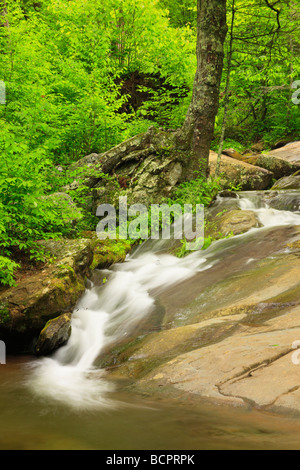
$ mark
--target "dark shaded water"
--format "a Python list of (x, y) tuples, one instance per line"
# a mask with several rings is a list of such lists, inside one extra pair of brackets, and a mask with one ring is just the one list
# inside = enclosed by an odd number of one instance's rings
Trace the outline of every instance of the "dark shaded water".
[(294, 449), (300, 449), (300, 420), (239, 408), (228, 408), (198, 403), (166, 403), (162, 400), (154, 402), (120, 392), (113, 393), (115, 398), (124, 402), (123, 407), (112, 410), (77, 411), (66, 406), (50, 400), (37, 399), (22, 385), (28, 373), (26, 364), (31, 358), (21, 357), (8, 357), (6, 365), (1, 365), (0, 404), (0, 449), (14, 450), (181, 450)]

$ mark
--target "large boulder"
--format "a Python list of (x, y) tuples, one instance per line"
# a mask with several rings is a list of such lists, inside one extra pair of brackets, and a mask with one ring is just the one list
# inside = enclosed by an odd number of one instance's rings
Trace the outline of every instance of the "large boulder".
[(287, 160), (278, 157), (274, 155), (266, 154), (262, 154), (260, 155), (251, 157), (247, 159), (247, 163), (249, 163), (265, 169), (273, 173), (275, 179), (278, 179), (287, 176), (291, 175), (300, 169), (300, 162), (290, 162)]
[(260, 224), (254, 212), (250, 211), (242, 210), (233, 210), (223, 215), (220, 219), (218, 223), (218, 232), (224, 236), (241, 234), (246, 232), (253, 228), (256, 228), (260, 226)]
[(93, 260), (93, 246), (90, 239), (77, 239), (73, 240), (52, 240), (40, 242), (52, 257), (48, 264), (33, 274), (20, 279), (17, 285), (4, 290), (0, 294), (0, 338), (5, 341), (8, 352), (33, 352), (35, 343), (40, 332), (48, 321), (64, 313), (72, 311), (78, 300), (86, 288), (86, 278), (90, 273), (90, 267)]
[[(172, 397), (200, 401), (208, 400), (216, 403), (252, 406), (268, 411), (288, 410), (300, 412), (300, 388), (299, 363), (292, 362), (295, 355), (299, 358), (298, 340), (300, 336), (300, 276), (299, 263), (300, 245), (299, 241), (300, 227), (277, 227), (262, 231), (253, 237), (242, 238), (235, 244), (228, 240), (222, 242), (222, 247), (217, 254), (219, 261), (215, 266), (175, 286), (158, 296), (157, 306), (164, 314), (161, 327), (132, 339), (130, 343), (114, 350), (110, 357), (102, 358), (110, 367), (108, 372), (112, 378), (131, 379), (130, 388), (152, 398), (156, 394), (167, 399)], [(219, 241), (214, 249), (221, 245)]]
[[(263, 190), (269, 188), (271, 184), (273, 176), (273, 173), (267, 170), (227, 156), (222, 155), (220, 168), (221, 184), (224, 189), (229, 189), (233, 187), (239, 187), (240, 190)], [(215, 172), (217, 163), (217, 153), (212, 151), (211, 150), (209, 158), (210, 172), (213, 176)]]
[(95, 232), (84, 232), (84, 238), (40, 241), (40, 245), (50, 257), (48, 261), (42, 269), (38, 269), (32, 274), (26, 275), (18, 281), (17, 285), (0, 291), (0, 339), (5, 341), (8, 353), (30, 353), (47, 354), (65, 342), (69, 331), (67, 318), (86, 289), (87, 279), (91, 277), (95, 268), (108, 268), (114, 263), (124, 261), (127, 254), (131, 249), (133, 241), (124, 240), (99, 240)]
[(171, 195), (172, 190), (177, 183), (181, 181), (187, 161), (186, 154), (174, 148), (174, 133), (156, 129), (152, 127), (144, 134), (138, 135), (122, 143), (102, 154), (92, 154), (85, 157), (72, 166), (70, 170), (80, 170), (78, 177), (75, 181), (63, 189), (69, 192), (76, 189), (82, 184), (89, 187), (93, 201), (91, 207), (93, 212), (100, 204), (109, 203), (116, 205), (120, 194), (127, 196), (130, 203), (138, 203), (149, 204), (161, 201), (163, 197), (167, 197)]
[(246, 232), (253, 228), (257, 228), (261, 225), (257, 218), (256, 214), (250, 210), (241, 210), (239, 207), (238, 200), (231, 197), (219, 198), (212, 204), (212, 206), (206, 209), (205, 214), (206, 221), (205, 230), (205, 236), (210, 237), (214, 240), (229, 236), (235, 236)]
[(294, 163), (300, 162), (300, 141), (295, 141), (297, 142), (292, 142), (282, 147), (273, 150), (267, 155), (283, 159), (289, 162)]

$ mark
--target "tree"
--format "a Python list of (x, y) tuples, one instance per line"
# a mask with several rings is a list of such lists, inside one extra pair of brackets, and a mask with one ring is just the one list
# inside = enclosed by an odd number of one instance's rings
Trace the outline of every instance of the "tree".
[[(182, 127), (174, 132), (170, 132), (168, 136), (161, 131), (150, 130), (145, 136), (142, 145), (150, 147), (161, 155), (166, 147), (168, 156), (172, 155), (176, 161), (180, 162), (183, 170), (181, 180), (188, 181), (199, 176), (206, 178), (207, 174), (209, 154), (214, 133), (215, 120), (218, 110), (220, 85), (223, 67), (224, 51), (224, 44), (227, 32), (226, 13), (226, 0), (198, 0), (197, 5), (197, 67), (194, 81), (192, 98)], [(132, 140), (127, 149), (129, 153), (137, 150), (136, 141)], [(118, 161), (118, 156), (114, 150), (114, 161)], [(125, 156), (121, 152), (119, 156), (120, 160)], [(137, 145), (141, 149), (141, 143)]]
[[(299, 133), (299, 114), (297, 106), (292, 105), (291, 96), (293, 92), (291, 85), (299, 76), (299, 36), (300, 28), (298, 3), (290, 0), (269, 1), (263, 0), (234, 0), (234, 33), (232, 38), (228, 35), (226, 47), (230, 50), (230, 41), (233, 41), (231, 60), (229, 53), (224, 60), (224, 71), (230, 70), (230, 100), (228, 111), (225, 138), (225, 145), (240, 150), (250, 147), (253, 143), (263, 139), (266, 149), (280, 140), (297, 140)], [(225, 92), (227, 75), (223, 73), (220, 96), (224, 98), (220, 103), (213, 149), (217, 151), (219, 137), (222, 132), (222, 124), (226, 106), (226, 96)], [(227, 5), (227, 16), (229, 25), (233, 15), (232, 8), (233, 0), (228, 0)]]
[(193, 178), (195, 171), (199, 171), (201, 175), (205, 176), (207, 172), (208, 161), (210, 148), (214, 133), (215, 118), (218, 112), (220, 83), (222, 74), (224, 53), (224, 42), (227, 34), (226, 11), (226, 0), (198, 0), (197, 43), (197, 69), (194, 82), (192, 101), (188, 110), (184, 124), (178, 134), (178, 141), (184, 149), (190, 149), (190, 158), (186, 175), (186, 179)]
[(8, 28), (9, 26), (8, 20), (7, 17), (7, 6), (6, 1), (2, 0), (0, 0), (0, 27), (4, 27)]

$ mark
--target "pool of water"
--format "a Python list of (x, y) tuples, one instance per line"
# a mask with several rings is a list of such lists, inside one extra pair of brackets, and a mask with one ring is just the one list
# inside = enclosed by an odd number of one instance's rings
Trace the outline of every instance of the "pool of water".
[(195, 450), (282, 449), (300, 449), (300, 420), (295, 418), (280, 416), (249, 409), (232, 408), (203, 404), (199, 398), (199, 403), (166, 402), (162, 399), (152, 400), (117, 390), (113, 395), (120, 405), (114, 409), (77, 410), (55, 401), (34, 396), (25, 384), (30, 372), (27, 365), (32, 359), (28, 357), (7, 357), (7, 364), (0, 367), (0, 450), (163, 450)]

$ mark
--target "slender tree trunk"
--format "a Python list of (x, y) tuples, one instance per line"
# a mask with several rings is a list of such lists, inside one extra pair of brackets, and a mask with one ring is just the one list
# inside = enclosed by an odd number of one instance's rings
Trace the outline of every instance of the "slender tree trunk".
[(218, 111), (219, 101), (219, 91), (223, 65), (224, 51), (224, 42), (227, 34), (226, 13), (226, 0), (198, 0), (198, 12), (197, 29), (198, 33), (197, 42), (197, 69), (194, 82), (192, 101), (188, 110), (185, 121), (177, 136), (177, 145), (179, 149), (186, 150), (189, 154), (185, 177), (186, 181), (195, 177), (197, 172), (202, 176), (206, 177), (207, 173), (209, 154), (211, 143), (214, 133), (215, 118)]
[(232, 15), (230, 33), (230, 39), (228, 56), (227, 65), (227, 72), (225, 93), (224, 102), (224, 114), (223, 119), (220, 139), (219, 144), (218, 154), (216, 167), (215, 174), (216, 178), (219, 174), (222, 155), (226, 129), (228, 112), (230, 96), (230, 78), (231, 68), (233, 49), (233, 35), (235, 15), (235, 0), (232, 0)]

